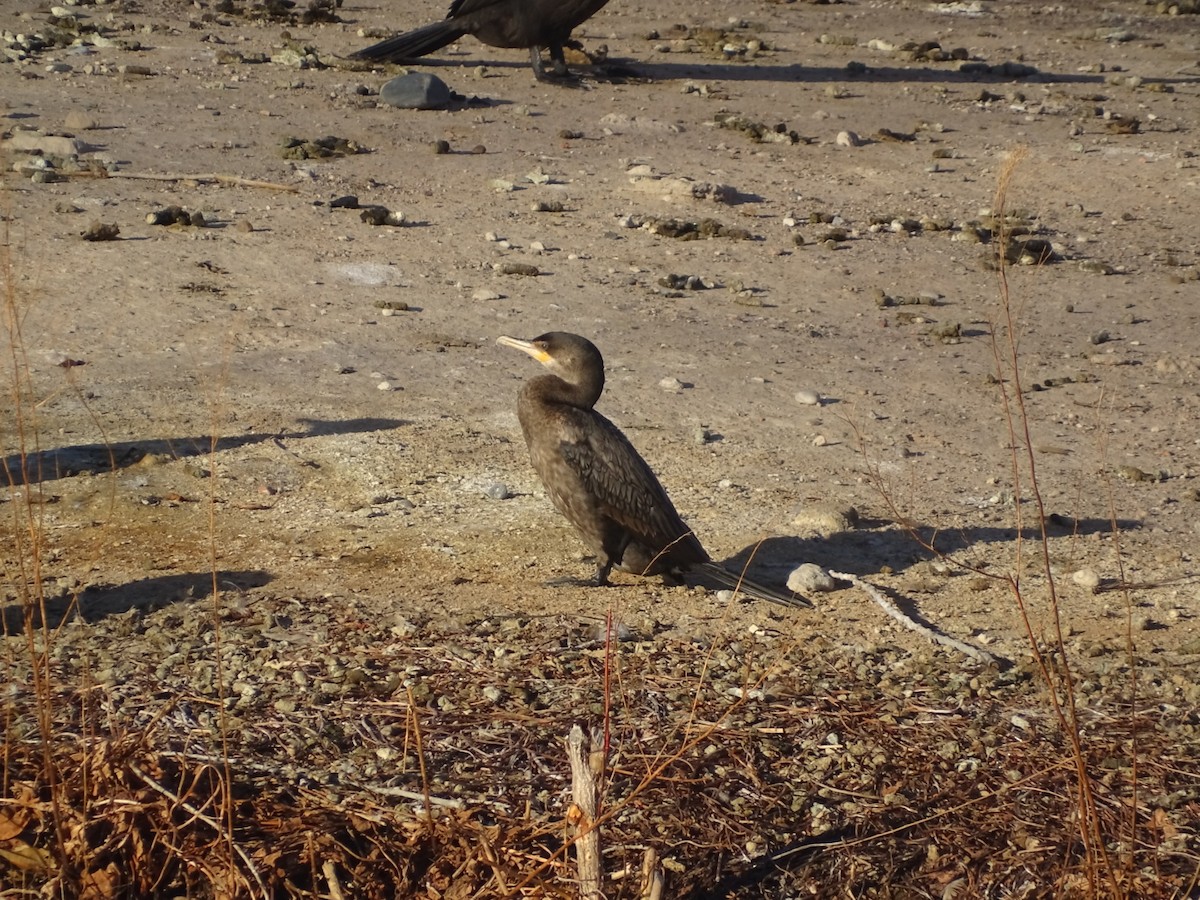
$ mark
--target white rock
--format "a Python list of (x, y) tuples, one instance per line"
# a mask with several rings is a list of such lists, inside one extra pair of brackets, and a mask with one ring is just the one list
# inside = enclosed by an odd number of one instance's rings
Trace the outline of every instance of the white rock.
[(1101, 579), (1099, 575), (1094, 570), (1087, 568), (1076, 570), (1071, 577), (1073, 583), (1093, 592), (1099, 587)]
[(854, 131), (840, 131), (836, 137), (835, 142), (837, 146), (854, 147), (861, 146), (862, 140)]
[(801, 389), (795, 393), (795, 399), (799, 404), (809, 406), (819, 405), (821, 401), (820, 395), (815, 391), (807, 389)]
[(790, 573), (786, 582), (788, 589), (802, 595), (806, 594), (832, 591), (836, 589), (836, 582), (819, 566), (813, 563), (803, 563)]
[(659, 387), (664, 390), (677, 393), (683, 390), (683, 384), (677, 379), (673, 377), (666, 377), (659, 381)]

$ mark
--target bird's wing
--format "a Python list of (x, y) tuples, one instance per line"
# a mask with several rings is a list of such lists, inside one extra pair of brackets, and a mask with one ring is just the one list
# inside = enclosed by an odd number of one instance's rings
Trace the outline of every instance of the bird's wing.
[(568, 429), (560, 450), (564, 458), (578, 474), (589, 492), (597, 501), (604, 512), (648, 546), (666, 546), (690, 531), (681, 519), (653, 471), (615, 425), (595, 411), (589, 411), (589, 421)]

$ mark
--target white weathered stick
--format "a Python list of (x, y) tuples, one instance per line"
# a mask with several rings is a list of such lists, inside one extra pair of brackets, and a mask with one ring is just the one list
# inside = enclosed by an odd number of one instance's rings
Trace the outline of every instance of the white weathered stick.
[(645, 851), (642, 867), (642, 883), (639, 895), (639, 900), (661, 900), (663, 892), (665, 879), (663, 868), (660, 864), (655, 850), (651, 847)]
[(264, 897), (268, 895), (267, 888), (254, 863), (244, 849), (233, 840), (232, 836), (222, 823), (202, 812), (130, 762), (127, 767), (148, 786), (173, 802), (196, 819), (205, 823), (229, 843), (253, 877)]
[(326, 879), (329, 889), (331, 900), (345, 900), (345, 895), (342, 890), (335, 865), (332, 860), (327, 860), (322, 863), (322, 871)]
[(1000, 659), (986, 651), (929, 628), (911, 619), (877, 588), (854, 575), (830, 571), (829, 575), (837, 579), (848, 581), (864, 590), (872, 600), (882, 607), (886, 613), (906, 627), (924, 636), (932, 642), (950, 647), (979, 662), (995, 664), (999, 663)]
[[(162, 181), (186, 181), (200, 183), (219, 183), (237, 186), (296, 193), (298, 190), (297, 186), (246, 178), (241, 176), (218, 173), (180, 174), (167, 174), (120, 172), (110, 172), (101, 177)], [(88, 173), (72, 173), (85, 176)]]
[(568, 815), (569, 821), (574, 825), (576, 838), (575, 843), (578, 862), (578, 874), (581, 900), (602, 900), (601, 863), (599, 831), (596, 826), (598, 789), (595, 775), (589, 761), (590, 742), (581, 727), (577, 724), (572, 727), (567, 740), (568, 757), (572, 774), (573, 803)]

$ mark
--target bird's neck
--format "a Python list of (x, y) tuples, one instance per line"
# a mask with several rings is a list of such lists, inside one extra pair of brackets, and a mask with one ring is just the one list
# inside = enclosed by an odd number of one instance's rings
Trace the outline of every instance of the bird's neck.
[(577, 384), (570, 383), (555, 375), (543, 375), (527, 381), (524, 391), (531, 399), (550, 404), (563, 404), (585, 409), (592, 408), (602, 393), (604, 382), (602, 374), (598, 379), (592, 378)]

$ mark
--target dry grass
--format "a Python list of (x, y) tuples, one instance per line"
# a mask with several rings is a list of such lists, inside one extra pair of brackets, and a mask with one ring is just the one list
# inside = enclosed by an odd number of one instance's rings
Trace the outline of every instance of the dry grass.
[[(256, 710), (255, 727), (220, 736), (197, 725), (194, 710), (213, 700), (180, 687), (152, 708), (120, 710), (109, 690), (56, 687), (50, 745), (56, 782), (45, 779), (44, 744), (31, 726), (25, 739), (10, 730), (7, 800), (0, 818), (10, 887), (52, 887), (55, 896), (573, 896), (573, 871), (568, 859), (569, 774), (563, 742), (577, 706), (601, 702), (602, 648), (554, 659), (581, 640), (573, 623), (530, 621), (506, 640), (523, 647), (510, 670), (480, 670), (478, 679), (503, 683), (516, 672), (543, 671), (541, 710), (488, 702), (463, 684), (462, 649), (492, 649), (489, 638), (423, 632), (425, 687), (455, 708), (352, 688), (319, 709), (328, 732), (297, 756), (280, 752), (284, 735), (307, 728), (317, 711), (288, 716)], [(884, 659), (831, 662), (832, 654), (768, 642), (750, 651), (719, 647), (711, 683), (697, 692), (687, 673), (695, 651), (689, 643), (662, 640), (618, 652), (618, 705), (601, 817), (607, 873), (629, 873), (607, 885), (609, 897), (636, 897), (642, 851), (654, 846), (666, 860), (669, 896), (1111, 896), (1094, 881), (1080, 833), (1072, 742), (1034, 708), (1033, 670), (955, 680), (938, 658), (881, 685), (874, 673), (889, 668)], [(1102, 834), (1127, 834), (1131, 808), (1138, 838), (1121, 846), (1116, 878), (1121, 897), (1184, 897), (1196, 870), (1194, 822), (1200, 809), (1191, 765), (1200, 747), (1179, 743), (1160, 709), (1133, 714), (1118, 707), (1081, 715), (1082, 743)], [(11, 726), (36, 716), (36, 697), (10, 711)], [(1136, 784), (1129, 754), (1131, 726), (1141, 732)], [(730, 703), (730, 688), (745, 685), (745, 699)]]

